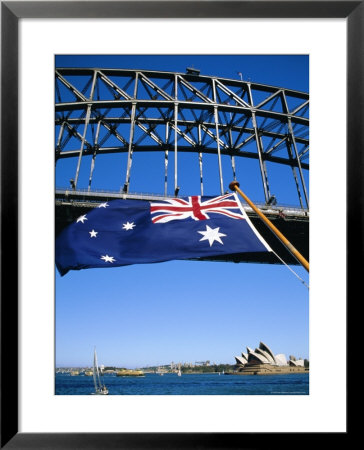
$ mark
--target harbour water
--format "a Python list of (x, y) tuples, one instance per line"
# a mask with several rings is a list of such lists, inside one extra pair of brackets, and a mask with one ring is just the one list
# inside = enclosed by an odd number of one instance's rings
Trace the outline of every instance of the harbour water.
[[(269, 375), (265, 376), (253, 375), (240, 376), (234, 375), (227, 375), (215, 373), (211, 374), (184, 374), (180, 377), (172, 373), (167, 373), (162, 376), (158, 374), (147, 374), (143, 377), (118, 377), (114, 375), (103, 375), (104, 382), (109, 391), (109, 395), (309, 395), (309, 374)], [(92, 377), (82, 375), (74, 376), (58, 373), (55, 377), (55, 395), (91, 395), (94, 391), (93, 381)]]

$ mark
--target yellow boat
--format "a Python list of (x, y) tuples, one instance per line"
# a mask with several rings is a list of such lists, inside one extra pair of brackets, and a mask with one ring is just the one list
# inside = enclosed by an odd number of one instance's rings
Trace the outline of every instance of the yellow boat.
[(122, 369), (115, 374), (118, 376), (145, 376), (144, 372), (141, 370), (134, 370)]

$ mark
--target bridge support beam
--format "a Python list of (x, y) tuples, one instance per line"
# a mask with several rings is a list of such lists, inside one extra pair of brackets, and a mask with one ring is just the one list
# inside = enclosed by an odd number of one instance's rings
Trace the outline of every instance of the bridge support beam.
[[(222, 196), (224, 192), (223, 187), (223, 180), (222, 173), (221, 156), (220, 143), (219, 134), (219, 122), (218, 109), (217, 105), (214, 105), (214, 118), (215, 124), (216, 140), (217, 146), (218, 160), (219, 174), (220, 188), (221, 194)], [(213, 91), (213, 96), (215, 104), (217, 103), (216, 79), (212, 79)]]
[[(80, 168), (83, 151), (87, 132), (88, 127), (90, 119), (92, 107), (92, 103), (87, 104), (87, 110), (85, 120), (83, 136), (82, 137), (77, 166), (76, 171), (75, 179), (73, 185), (74, 190), (76, 190), (77, 186)], [(93, 73), (91, 90), (90, 92), (89, 101), (92, 102), (93, 100), (94, 93), (98, 74), (96, 70)]]
[(56, 163), (57, 161), (57, 155), (61, 150), (61, 145), (64, 132), (65, 124), (64, 120), (61, 125), (61, 126), (58, 137), (56, 147)]
[(129, 193), (130, 178), (130, 174), (132, 162), (133, 150), (133, 143), (135, 126), (136, 104), (137, 95), (138, 81), (138, 77), (139, 73), (136, 71), (135, 78), (134, 92), (133, 96), (134, 100), (132, 104), (131, 119), (129, 139), (128, 150), (128, 155), (126, 175), (126, 180), (124, 186), (124, 192)]
[(288, 127), (293, 146), (294, 149), (297, 162), (302, 186), (304, 193), (307, 208), (309, 208), (309, 204), (307, 192), (302, 170), (301, 162), (298, 154), (297, 147), (293, 130), (291, 118), (288, 118)]
[(164, 194), (167, 198), (168, 190), (168, 148), (169, 142), (170, 126), (168, 121), (166, 122), (165, 135), (165, 146), (166, 144), (165, 152), (165, 156), (164, 160), (165, 166), (165, 171), (164, 190)]
[(100, 132), (101, 120), (99, 120), (97, 124), (97, 127), (94, 142), (94, 150), (91, 163), (89, 180), (88, 189), (89, 192), (91, 190), (91, 186), (94, 168), (95, 166), (95, 161), (97, 153), (98, 145), (99, 134)]
[(75, 177), (73, 185), (73, 189), (76, 190), (77, 186), (80, 168), (82, 157), (85, 142), (87, 130), (89, 122), (91, 111), (92, 106), (90, 103), (87, 107), (87, 109), (84, 127), (84, 131), (82, 137), (79, 153), (77, 165)]
[(252, 112), (252, 119), (254, 130), (257, 149), (260, 169), (262, 180), (264, 192), (265, 200), (267, 204), (269, 200), (271, 195), (270, 193), (268, 178), (266, 166), (265, 162), (263, 159), (263, 145), (256, 121), (256, 117), (254, 112)]
[(220, 188), (221, 194), (222, 196), (224, 192), (223, 187), (223, 179), (222, 172), (221, 155), (220, 145), (219, 130), (219, 125), (218, 110), (217, 106), (214, 106), (214, 115), (215, 119), (216, 137), (217, 146), (218, 160), (219, 174)]
[(178, 131), (178, 104), (176, 101), (174, 108), (174, 131), (175, 129), (174, 138), (174, 192), (177, 197), (177, 195), (179, 190), (178, 187), (178, 157), (177, 152), (178, 146), (177, 141), (178, 137), (177, 129)]
[(254, 130), (254, 134), (256, 142), (257, 149), (260, 169), (262, 180), (264, 192), (265, 199), (266, 203), (268, 203), (270, 196), (269, 188), (268, 179), (265, 162), (264, 163), (262, 155), (263, 153), (263, 147), (256, 120), (256, 115), (253, 109), (254, 107), (254, 103), (252, 95), (251, 86), (250, 82), (247, 84), (248, 90), (248, 97), (250, 104), (251, 109), (252, 123)]
[[(201, 194), (202, 197), (203, 195), (203, 168), (202, 157), (202, 153), (203, 152), (199, 151), (198, 155), (199, 159), (200, 178)], [(201, 125), (199, 122), (198, 127), (198, 143), (200, 150), (201, 148), (202, 144), (201, 135)]]

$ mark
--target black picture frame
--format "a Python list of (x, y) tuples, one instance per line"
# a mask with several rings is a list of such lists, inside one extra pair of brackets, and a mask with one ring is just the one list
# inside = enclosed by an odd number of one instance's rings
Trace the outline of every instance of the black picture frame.
[[(364, 134), (364, 1), (259, 1), (201, 1), (189, 2), (188, 9), (185, 1), (97, 1), (87, 2), (87, 8), (84, 1), (1, 1), (1, 380), (1, 448), (12, 449), (85, 449), (194, 448), (198, 449), (255, 448), (271, 442), (283, 443), (277, 435), (248, 433), (18, 433), (18, 332), (18, 249), (18, 56), (19, 52), (18, 23), (21, 18), (47, 19), (52, 18), (228, 18), (347, 18), (347, 24), (347, 181), (347, 304), (356, 295), (363, 272), (363, 263), (358, 260), (363, 253), (363, 185), (362, 181)], [(300, 436), (300, 443), (308, 443), (312, 436), (311, 432)], [(337, 439), (349, 437), (350, 428), (347, 414), (347, 433), (338, 433)], [(316, 444), (319, 436), (316, 432), (314, 439)]]

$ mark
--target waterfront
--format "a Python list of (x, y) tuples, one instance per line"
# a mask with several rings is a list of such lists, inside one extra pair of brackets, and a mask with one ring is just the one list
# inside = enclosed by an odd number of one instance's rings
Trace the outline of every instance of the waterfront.
[[(113, 375), (104, 375), (104, 381), (109, 391), (109, 395), (309, 395), (309, 374), (271, 375), (265, 376), (249, 375), (243, 376), (225, 375), (216, 373), (208, 374), (184, 374), (180, 377), (175, 374), (167, 374), (162, 375), (148, 373), (143, 377), (117, 377)], [(55, 375), (55, 395), (91, 395), (94, 391), (93, 378), (81, 375), (75, 376), (60, 373)]]

